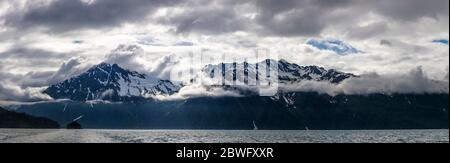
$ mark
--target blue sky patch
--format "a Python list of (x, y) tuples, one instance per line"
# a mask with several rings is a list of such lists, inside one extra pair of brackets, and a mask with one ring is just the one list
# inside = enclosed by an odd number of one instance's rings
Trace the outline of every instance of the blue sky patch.
[(439, 39), (431, 41), (434, 43), (438, 43), (442, 44), (449, 45), (449, 40), (447, 39)]
[(323, 50), (327, 50), (332, 51), (339, 55), (343, 55), (354, 54), (362, 52), (358, 49), (357, 49), (350, 45), (342, 41), (334, 39), (319, 40), (315, 39), (312, 39), (308, 41), (307, 44), (312, 46), (318, 49)]

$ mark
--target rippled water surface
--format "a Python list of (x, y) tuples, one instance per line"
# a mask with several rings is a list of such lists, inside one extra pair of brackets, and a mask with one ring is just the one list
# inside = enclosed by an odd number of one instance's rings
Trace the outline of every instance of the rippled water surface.
[(449, 143), (449, 130), (368, 130), (348, 131), (339, 130), (327, 131), (323, 130), (317, 131), (266, 131), (258, 130), (254, 131), (240, 130), (53, 130), (31, 129), (0, 129), (0, 142), (3, 143), (195, 143), (199, 142), (212, 143)]

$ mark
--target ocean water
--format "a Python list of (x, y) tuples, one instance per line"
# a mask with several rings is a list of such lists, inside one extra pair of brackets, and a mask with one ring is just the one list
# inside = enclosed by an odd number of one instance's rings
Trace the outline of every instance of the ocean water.
[(342, 130), (290, 131), (283, 130), (279, 131), (269, 130), (65, 130), (21, 129), (0, 129), (0, 143), (449, 143), (449, 130)]

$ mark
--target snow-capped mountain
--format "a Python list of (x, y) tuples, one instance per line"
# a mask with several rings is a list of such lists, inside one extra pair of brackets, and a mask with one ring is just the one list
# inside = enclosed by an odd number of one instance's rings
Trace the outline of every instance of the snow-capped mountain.
[(318, 40), (314, 39), (310, 39), (306, 44), (310, 45), (320, 50), (327, 50), (332, 51), (340, 55), (345, 55), (358, 53), (362, 52), (354, 47), (342, 41), (334, 39)]
[[(135, 71), (126, 70), (115, 64), (102, 63), (94, 66), (80, 75), (69, 79), (57, 84), (49, 86), (43, 93), (47, 94), (55, 99), (69, 99), (77, 101), (105, 100), (114, 101), (132, 101), (144, 99), (157, 95), (171, 95), (178, 92), (182, 86), (181, 84), (176, 84), (171, 81), (158, 79)], [(332, 69), (328, 70), (317, 66), (300, 66), (283, 60), (277, 61), (267, 59), (261, 62), (253, 64), (245, 63), (227, 63), (215, 65), (207, 65), (201, 70), (205, 75), (215, 79), (219, 78), (224, 79), (230, 83), (237, 81), (244, 83), (248, 83), (252, 81), (260, 82), (260, 79), (270, 80), (268, 82), (276, 82), (288, 84), (294, 84), (305, 80), (322, 81), (326, 81), (332, 83), (338, 83), (348, 78), (357, 76), (352, 74), (340, 72)], [(266, 70), (266, 72), (274, 72), (278, 75), (277, 82), (266, 77), (267, 74), (260, 70)], [(222, 67), (226, 69), (222, 72)]]
[[(302, 81), (306, 80), (319, 81), (327, 81), (331, 83), (339, 83), (346, 79), (353, 77), (357, 77), (355, 75), (348, 73), (341, 72), (333, 69), (328, 70), (322, 67), (314, 66), (300, 66), (296, 64), (287, 62), (286, 60), (281, 60), (277, 61), (268, 59), (261, 62), (253, 64), (250, 64), (246, 62), (242, 63), (225, 63), (214, 65), (208, 65), (203, 68), (202, 71), (212, 78), (222, 78), (230, 82), (237, 81), (244, 82), (250, 80), (258, 80), (262, 79), (265, 74), (269, 74), (268, 72), (277, 72), (278, 76), (278, 83), (293, 83)], [(266, 72), (264, 72), (265, 68)]]
[(116, 64), (101, 63), (101, 64), (94, 66), (84, 73), (78, 76), (69, 79), (57, 84), (50, 86), (43, 92), (56, 99), (69, 99), (78, 101), (101, 100), (124, 101), (129, 99), (142, 98), (154, 95), (162, 94), (169, 95), (177, 92), (180, 88), (180, 86), (167, 80), (162, 80), (143, 74), (137, 72), (124, 69)]

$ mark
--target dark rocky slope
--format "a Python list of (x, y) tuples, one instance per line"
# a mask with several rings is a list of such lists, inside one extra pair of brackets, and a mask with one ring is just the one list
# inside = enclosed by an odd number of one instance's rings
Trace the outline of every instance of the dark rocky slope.
[(46, 118), (38, 117), (31, 116), (23, 113), (18, 113), (11, 111), (9, 111), (0, 107), (0, 128), (59, 128), (59, 124), (56, 122), (52, 120)]

